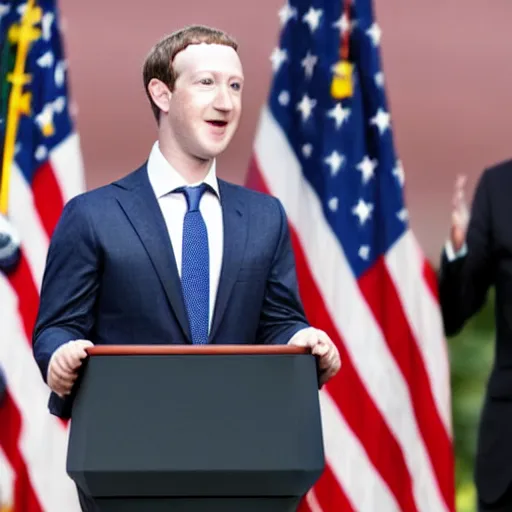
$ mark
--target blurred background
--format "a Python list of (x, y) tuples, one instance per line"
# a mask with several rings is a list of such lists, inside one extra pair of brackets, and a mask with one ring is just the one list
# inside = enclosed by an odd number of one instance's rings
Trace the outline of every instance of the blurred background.
[[(374, 0), (375, 14), (383, 33), (381, 47), (386, 90), (393, 126), (395, 146), (406, 173), (405, 192), (412, 228), (429, 260), (437, 267), (441, 249), (448, 233), (453, 185), (457, 174), (468, 175), (468, 197), (472, 197), (476, 181), (485, 167), (510, 157), (509, 110), (512, 73), (509, 65), (512, 55), (512, 1), (501, 0), (485, 3), (475, 0), (417, 2), (409, 0)], [(261, 108), (268, 96), (271, 79), (270, 55), (278, 40), (279, 20), (276, 14), (282, 6), (282, 0), (259, 0), (255, 2), (220, 0), (122, 2), (118, 0), (60, 0), (65, 50), (68, 61), (70, 90), (85, 169), (86, 186), (90, 189), (110, 182), (135, 169), (146, 159), (156, 135), (155, 124), (142, 86), (141, 65), (150, 47), (161, 37), (186, 24), (198, 23), (220, 27), (238, 39), (245, 75), (242, 123), (234, 141), (218, 162), (219, 177), (238, 183), (245, 183)], [(476, 439), (476, 429), (485, 384), (493, 357), (492, 295), (485, 307), (456, 338), (449, 340), (456, 463), (457, 511), (474, 511), (473, 467)]]

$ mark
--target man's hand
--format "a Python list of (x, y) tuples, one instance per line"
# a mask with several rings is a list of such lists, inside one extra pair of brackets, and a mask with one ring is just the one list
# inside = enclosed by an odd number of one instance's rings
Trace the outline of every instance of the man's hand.
[(299, 330), (290, 340), (288, 344), (297, 346), (310, 347), (313, 355), (319, 356), (319, 366), (321, 371), (320, 376), (320, 385), (324, 384), (329, 380), (336, 375), (341, 367), (341, 361), (339, 352), (335, 345), (325, 332), (315, 328), (312, 327)]
[(466, 239), (466, 234), (469, 221), (469, 210), (466, 203), (464, 189), (466, 182), (466, 176), (459, 175), (456, 180), (453, 198), (453, 206), (451, 222), (450, 238), (455, 254), (464, 246)]
[(48, 368), (47, 381), (50, 388), (61, 397), (69, 394), (77, 377), (77, 372), (83, 361), (87, 356), (86, 348), (94, 346), (93, 343), (87, 340), (73, 340), (59, 347), (53, 354), (50, 360)]

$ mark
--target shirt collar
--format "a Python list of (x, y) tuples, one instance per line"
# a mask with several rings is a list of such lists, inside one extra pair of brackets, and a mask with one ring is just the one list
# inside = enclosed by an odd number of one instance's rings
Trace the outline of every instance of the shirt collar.
[[(150, 183), (157, 198), (161, 198), (176, 189), (185, 186), (194, 186), (200, 184), (201, 182), (189, 184), (185, 180), (179, 173), (166, 159), (160, 150), (158, 140), (153, 145), (148, 159), (147, 170)], [(210, 168), (203, 182), (207, 184), (216, 194), (220, 198), (218, 182), (216, 175), (216, 160), (214, 159)]]

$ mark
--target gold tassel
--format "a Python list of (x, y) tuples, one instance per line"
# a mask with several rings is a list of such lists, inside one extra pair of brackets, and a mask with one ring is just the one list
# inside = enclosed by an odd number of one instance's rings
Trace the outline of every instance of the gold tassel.
[(334, 74), (331, 86), (331, 94), (333, 98), (342, 100), (341, 99), (352, 97), (353, 93), (353, 64), (346, 60), (342, 60), (337, 63), (334, 68)]

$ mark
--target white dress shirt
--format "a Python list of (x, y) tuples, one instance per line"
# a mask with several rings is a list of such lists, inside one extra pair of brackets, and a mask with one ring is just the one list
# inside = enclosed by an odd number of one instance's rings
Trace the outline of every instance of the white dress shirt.
[(445, 253), (448, 261), (451, 262), (463, 257), (467, 255), (467, 245), (465, 242), (463, 245), (457, 252), (455, 250), (450, 239), (445, 242)]
[[(171, 193), (179, 187), (196, 185), (200, 183), (187, 183), (165, 158), (161, 152), (157, 141), (153, 145), (147, 164), (148, 177), (162, 212), (169, 234), (179, 274), (181, 279), (182, 261), (182, 241), (184, 217), (187, 211), (187, 202), (184, 193)], [(204, 193), (200, 201), (199, 209), (205, 222), (208, 234), (210, 277), (209, 304), (209, 328), (211, 325), (221, 270), (223, 251), (223, 223), (218, 182), (216, 176), (216, 162), (214, 161), (207, 175), (204, 180), (215, 192), (209, 189)]]

